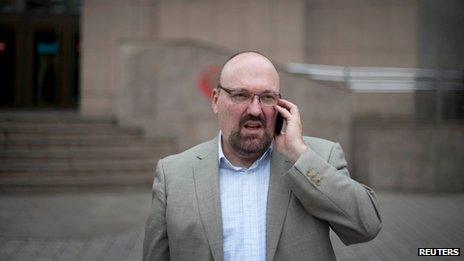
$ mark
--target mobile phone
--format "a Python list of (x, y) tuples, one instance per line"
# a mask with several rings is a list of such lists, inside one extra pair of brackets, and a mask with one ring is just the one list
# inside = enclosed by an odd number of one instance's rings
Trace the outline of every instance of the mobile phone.
[(282, 113), (277, 112), (275, 127), (275, 135), (280, 135), (283, 127), (284, 119), (281, 114)]

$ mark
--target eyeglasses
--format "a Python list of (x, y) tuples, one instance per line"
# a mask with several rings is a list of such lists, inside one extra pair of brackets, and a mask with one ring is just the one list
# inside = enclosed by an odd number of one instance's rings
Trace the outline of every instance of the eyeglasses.
[(234, 103), (239, 104), (249, 104), (253, 101), (254, 97), (254, 96), (258, 96), (258, 99), (260, 103), (264, 106), (274, 106), (279, 102), (277, 101), (281, 98), (281, 94), (272, 92), (266, 92), (259, 94), (252, 93), (247, 91), (239, 90), (231, 90), (227, 88), (225, 88), (218, 84), (218, 88), (223, 90), (228, 93), (230, 98)]

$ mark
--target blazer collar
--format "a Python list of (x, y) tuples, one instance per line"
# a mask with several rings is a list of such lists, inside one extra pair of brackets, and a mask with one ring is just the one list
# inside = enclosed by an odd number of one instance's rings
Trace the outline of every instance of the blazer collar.
[(200, 216), (214, 260), (223, 261), (223, 255), (222, 228), (222, 223), (219, 188), (219, 173), (217, 140), (217, 136), (216, 138), (206, 143), (204, 149), (197, 153), (196, 160), (193, 165), (193, 173), (198, 207), (199, 207)]
[(271, 158), (271, 165), (267, 209), (267, 242), (266, 251), (267, 255), (266, 260), (273, 260), (280, 236), (283, 225), (285, 219), (290, 198), (290, 188), (285, 180), (284, 181), (283, 175), (290, 169), (292, 165), (290, 161), (286, 160), (287, 159), (274, 148)]

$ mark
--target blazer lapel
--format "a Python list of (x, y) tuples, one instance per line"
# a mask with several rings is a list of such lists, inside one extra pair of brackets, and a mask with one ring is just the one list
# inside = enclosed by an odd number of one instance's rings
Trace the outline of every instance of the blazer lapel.
[(219, 182), (218, 145), (218, 140), (217, 138), (207, 143), (205, 150), (198, 154), (196, 161), (193, 165), (194, 179), (197, 201), (202, 222), (210, 247), (214, 260), (223, 261), (222, 225), (221, 210), (220, 205)]
[(284, 158), (282, 154), (278, 153), (276, 149), (274, 149), (271, 158), (271, 169), (268, 194), (267, 223), (267, 256), (266, 260), (273, 260), (279, 239), (284, 220), (286, 215), (290, 197), (290, 189), (288, 185), (282, 177), (290, 168), (292, 164)]

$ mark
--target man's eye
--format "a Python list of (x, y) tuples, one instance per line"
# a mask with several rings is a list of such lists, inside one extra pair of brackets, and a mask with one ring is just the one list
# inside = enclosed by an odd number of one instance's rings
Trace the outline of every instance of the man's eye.
[(266, 102), (274, 102), (275, 100), (275, 96), (271, 95), (263, 95), (260, 97), (261, 101)]
[(233, 98), (243, 100), (247, 99), (251, 96), (247, 93), (236, 93), (232, 95)]

